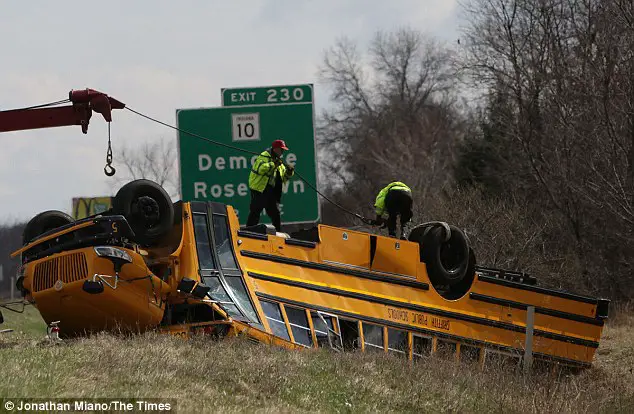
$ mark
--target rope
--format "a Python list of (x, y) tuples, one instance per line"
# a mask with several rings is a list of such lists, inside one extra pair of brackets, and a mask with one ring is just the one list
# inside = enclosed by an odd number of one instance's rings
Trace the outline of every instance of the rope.
[[(126, 109), (139, 116), (172, 129), (185, 134), (219, 146), (221, 146), (245, 153), (260, 156), (259, 153), (248, 150), (224, 143), (216, 141), (198, 134), (187, 131), (172, 125), (168, 124), (132, 109), (126, 105)], [(359, 219), (366, 224), (370, 224), (370, 220), (352, 211), (347, 209), (329, 198), (322, 193), (313, 185), (309, 182), (298, 172), (293, 168), (297, 177), (324, 199), (341, 210)], [(288, 165), (284, 163), (284, 165), (288, 167)]]

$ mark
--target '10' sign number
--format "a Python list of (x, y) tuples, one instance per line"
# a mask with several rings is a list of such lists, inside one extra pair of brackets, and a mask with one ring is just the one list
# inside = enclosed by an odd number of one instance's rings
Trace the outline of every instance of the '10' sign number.
[(233, 141), (256, 141), (260, 139), (259, 113), (251, 113), (247, 114), (241, 113), (234, 113), (232, 116), (232, 137)]

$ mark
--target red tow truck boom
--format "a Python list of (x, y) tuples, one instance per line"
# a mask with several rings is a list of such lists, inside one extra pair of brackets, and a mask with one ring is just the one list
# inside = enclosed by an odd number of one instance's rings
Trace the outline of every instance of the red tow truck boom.
[(93, 111), (101, 114), (107, 122), (112, 122), (112, 109), (125, 109), (125, 104), (101, 92), (87, 88), (80, 90), (70, 90), (69, 95), (69, 100), (72, 105), (57, 107), (35, 107), (0, 111), (0, 132), (46, 128), (76, 125), (81, 125), (82, 131), (86, 135), (91, 116)]

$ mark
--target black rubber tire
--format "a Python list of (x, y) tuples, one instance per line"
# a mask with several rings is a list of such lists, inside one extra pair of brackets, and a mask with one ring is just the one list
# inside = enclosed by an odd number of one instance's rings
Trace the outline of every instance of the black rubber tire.
[(117, 193), (113, 201), (113, 212), (124, 216), (135, 234), (135, 241), (141, 245), (148, 246), (156, 245), (172, 228), (174, 221), (174, 206), (168, 194), (158, 183), (145, 179), (138, 179), (125, 184)]
[(450, 290), (442, 294), (445, 299), (456, 300), (461, 298), (470, 290), (473, 283), (475, 279), (475, 271), (476, 261), (475, 254), (472, 248), (469, 248), (469, 262), (464, 276), (458, 284), (451, 286)]
[(74, 222), (75, 220), (69, 215), (63, 212), (55, 210), (48, 210), (50, 211), (45, 211), (33, 217), (25, 226), (22, 237), (23, 245), (25, 245), (40, 235), (52, 230)]
[(450, 241), (444, 242), (445, 230), (440, 226), (433, 226), (423, 238), (421, 245), (421, 258), (426, 264), (428, 274), (430, 279), (434, 285), (447, 285), (451, 287), (460, 284), (465, 277), (470, 263), (470, 249), (468, 241), (463, 232), (457, 227), (450, 225), (451, 234)]

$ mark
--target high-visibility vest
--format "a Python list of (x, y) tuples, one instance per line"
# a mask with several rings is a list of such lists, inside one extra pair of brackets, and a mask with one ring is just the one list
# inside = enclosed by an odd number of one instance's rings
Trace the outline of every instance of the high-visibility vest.
[(249, 188), (259, 192), (263, 192), (268, 184), (272, 186), (275, 186), (276, 171), (281, 178), (283, 183), (285, 182), (294, 175), (294, 171), (288, 172), (284, 164), (280, 164), (276, 169), (271, 155), (269, 151), (265, 150), (257, 157), (252, 167), (249, 177)]
[(397, 181), (389, 184), (381, 190), (378, 194), (374, 205), (375, 209), (377, 215), (386, 217), (385, 204), (385, 199), (387, 195), (390, 190), (398, 190), (405, 191), (411, 193), (411, 189), (405, 184), (401, 182)]

